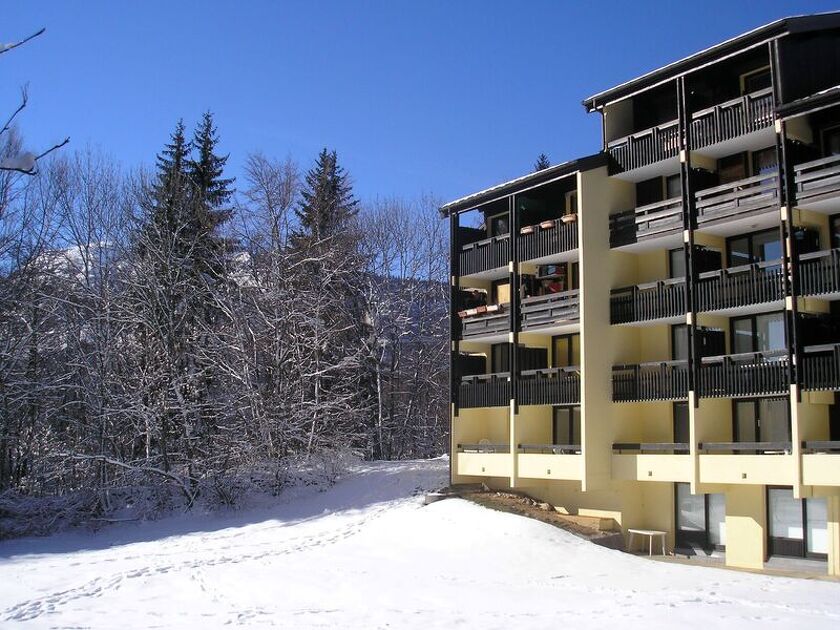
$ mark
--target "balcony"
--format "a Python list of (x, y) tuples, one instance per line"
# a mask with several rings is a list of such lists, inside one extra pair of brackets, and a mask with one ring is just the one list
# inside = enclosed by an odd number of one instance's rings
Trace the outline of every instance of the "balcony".
[(467, 476), (509, 477), (511, 473), (511, 465), (510, 444), (493, 444), (483, 440), (481, 443), (471, 444), (458, 444), (456, 454), (457, 474)]
[(468, 376), (462, 377), (458, 392), (458, 403), (461, 408), (496, 407), (510, 405), (511, 395), (510, 377), (508, 373), (497, 373)]
[(691, 128), (692, 149), (697, 150), (731, 140), (744, 135), (772, 127), (774, 123), (774, 107), (772, 91), (769, 87), (694, 113), (692, 117)]
[(642, 168), (670, 158), (674, 158), (679, 155), (680, 143), (678, 125), (678, 121), (674, 120), (652, 128), (644, 130), (610, 142), (608, 146), (608, 151), (613, 159), (617, 172), (629, 171)]
[(840, 343), (809, 346), (802, 349), (802, 386), (805, 391), (840, 391)]
[[(699, 454), (699, 481), (703, 483), (782, 485), (794, 485), (796, 476), (794, 462), (795, 456), (791, 455), (791, 442), (761, 442), (751, 443), (725, 442), (723, 443), (702, 443), (697, 446), (705, 453)], [(754, 454), (758, 451), (764, 454)]]
[(521, 228), (518, 245), (520, 254), (520, 260), (538, 263), (557, 261), (562, 253), (575, 251), (578, 246), (578, 229), (576, 219), (578, 215), (565, 215), (573, 219), (544, 221), (540, 224)]
[(458, 312), (461, 319), (461, 339), (466, 340), (486, 340), (501, 336), (507, 337), (510, 327), (510, 315), (505, 305), (492, 305), (485, 307), (480, 307)]
[(613, 366), (612, 380), (613, 402), (680, 400), (688, 397), (688, 368), (687, 361), (679, 360), (637, 364)]
[(646, 241), (677, 235), (682, 243), (682, 232), (684, 227), (683, 218), (682, 202), (681, 198), (672, 198), (619, 213), (610, 216), (610, 248), (622, 247)]
[(840, 155), (835, 155), (795, 166), (796, 205), (801, 208), (827, 213), (832, 213), (840, 211)]
[(610, 314), (611, 324), (617, 324), (652, 321), (673, 318), (684, 318), (686, 310), (686, 289), (685, 278), (677, 278), (617, 289), (611, 291), (610, 305)]
[(691, 482), (692, 470), (692, 464), (687, 443), (614, 443), (613, 450), (618, 452), (612, 455), (612, 478), (621, 480), (644, 481)]
[[(698, 229), (726, 236), (743, 230), (769, 226), (778, 224), (778, 173), (767, 173), (739, 180), (699, 191), (695, 194)], [(764, 222), (756, 224), (756, 216), (765, 215)]]
[(496, 274), (500, 277), (507, 273), (508, 264), (511, 260), (510, 251), (510, 239), (509, 234), (505, 234), (462, 245), (459, 255), (459, 272), (462, 277), (479, 274), (486, 274), (491, 271), (505, 268), (504, 273)]
[(525, 298), (521, 300), (520, 305), (522, 315), (521, 330), (531, 332), (538, 331), (549, 332), (553, 329), (574, 325), (579, 322), (579, 290), (572, 290), (563, 292)]
[(571, 405), (580, 403), (580, 369), (577, 365), (572, 367), (554, 368), (531, 370), (523, 370), (518, 385), (518, 402), (522, 405)]
[(582, 462), (580, 445), (565, 444), (520, 444), (518, 448), (519, 452), (517, 456), (518, 468), (518, 474), (519, 478), (542, 479), (575, 480), (582, 480)]
[(699, 382), (699, 392), (702, 397), (732, 397), (774, 395), (783, 395), (788, 393), (790, 380), (788, 356), (786, 350), (738, 354), (702, 358)]
[(744, 313), (749, 312), (751, 306), (773, 304), (784, 300), (784, 281), (781, 260), (768, 261), (713, 271), (699, 274), (696, 286), (698, 311), (703, 312), (727, 310), (733, 309)]
[(799, 283), (799, 294), (805, 296), (819, 296), (840, 295), (840, 249), (834, 249), (799, 255), (798, 267)]
[(803, 484), (811, 486), (840, 486), (840, 441), (807, 441), (802, 443), (803, 454), (802, 463)]

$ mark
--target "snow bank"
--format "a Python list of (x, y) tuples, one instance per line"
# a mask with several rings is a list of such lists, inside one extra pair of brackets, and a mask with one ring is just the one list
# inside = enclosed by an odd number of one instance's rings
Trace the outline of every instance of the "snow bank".
[(89, 628), (215, 628), (227, 625), (293, 628), (418, 628), (478, 628), (485, 630), (517, 628), (603, 628), (617, 623), (623, 628), (836, 628), (840, 617), (840, 584), (782, 578), (656, 562), (599, 547), (549, 525), (452, 499), (422, 507), (422, 493), (445, 483), (447, 460), (358, 464), (352, 473), (324, 492), (313, 488), (281, 503), (236, 513), (180, 516), (151, 523), (111, 527), (95, 535), (80, 532), (0, 543), (0, 576), (15, 576), (0, 588), (0, 625), (4, 628), (84, 627)]

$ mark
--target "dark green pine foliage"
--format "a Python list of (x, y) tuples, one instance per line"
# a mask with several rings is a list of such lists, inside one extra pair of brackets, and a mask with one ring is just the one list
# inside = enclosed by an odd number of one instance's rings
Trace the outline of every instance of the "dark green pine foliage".
[(534, 172), (538, 172), (545, 169), (549, 168), (551, 165), (550, 161), (548, 157), (545, 153), (540, 153), (534, 165)]
[(146, 226), (158, 232), (171, 233), (176, 231), (185, 218), (182, 214), (183, 207), (190, 193), (190, 187), (187, 171), (190, 149), (185, 137), (185, 129), (183, 121), (179, 120), (169, 142), (156, 157), (157, 175), (153, 187), (151, 216), (147, 217), (152, 225)]
[(354, 198), (349, 177), (343, 168), (338, 163), (336, 151), (329, 152), (325, 147), (320, 153), (316, 165), (307, 173), (300, 207), (295, 211), (300, 223), (300, 229), (295, 233), (293, 241), (298, 247), (305, 244), (314, 245), (344, 233), (358, 212), (358, 201)]
[(191, 229), (197, 238), (197, 254), (201, 259), (201, 269), (217, 280), (223, 272), (220, 268), (230, 243), (223, 238), (219, 232), (220, 228), (231, 218), (232, 210), (228, 204), (233, 194), (232, 186), (234, 178), (224, 178), (224, 168), (229, 156), (217, 154), (218, 136), (211, 112), (205, 112), (200, 123), (196, 127), (191, 146), (194, 155), (187, 161), (187, 171), (193, 195)]

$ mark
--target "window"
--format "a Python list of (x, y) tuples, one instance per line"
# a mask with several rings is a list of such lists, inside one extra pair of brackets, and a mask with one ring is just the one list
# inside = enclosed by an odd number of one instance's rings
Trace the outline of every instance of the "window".
[(823, 156), (826, 157), (840, 155), (840, 126), (822, 130), (822, 144)]
[(780, 350), (786, 348), (784, 312), (775, 312), (764, 314), (735, 318), (731, 318), (731, 347), (734, 354)]
[(791, 442), (791, 429), (788, 400), (783, 398), (763, 398), (756, 400), (737, 400), (733, 406), (733, 433), (735, 442)]
[(508, 373), (510, 369), (510, 353), (509, 344), (505, 343), (500, 344), (493, 344), (491, 347), (491, 373), (497, 374), (502, 373)]
[(491, 289), (491, 299), (493, 304), (506, 304), (510, 303), (510, 284), (509, 280), (498, 280), (492, 282)]
[(658, 177), (636, 183), (636, 206), (639, 207), (655, 203), (663, 200), (663, 186), (661, 177)]
[(676, 443), (690, 443), (689, 413), (689, 408), (687, 403), (683, 402), (679, 402), (673, 404), (673, 441)]
[(556, 336), (552, 338), (552, 367), (567, 367), (580, 365), (580, 334), (573, 334), (571, 335)]
[(490, 217), (490, 236), (501, 236), (509, 233), (509, 217), (507, 213)]
[(669, 250), (668, 254), (669, 258), (669, 278), (678, 278), (686, 276), (685, 259), (684, 248), (677, 248), (675, 249)]
[(778, 168), (778, 163), (776, 149), (772, 146), (752, 153), (753, 175), (757, 176), (766, 174), (770, 175), (775, 174)]
[(552, 443), (557, 444), (580, 445), (581, 434), (580, 417), (580, 407), (576, 406), (572, 407), (554, 407), (553, 412), (553, 430)]
[(565, 210), (566, 214), (572, 214), (577, 213), (577, 191), (571, 191), (566, 193), (565, 198)]
[(753, 263), (780, 260), (782, 256), (782, 244), (778, 229), (769, 229), (727, 239), (727, 263), (729, 267), (739, 266)]
[(831, 244), (832, 248), (840, 248), (840, 215), (834, 215), (830, 217), (830, 224)]
[(688, 332), (688, 326), (685, 324), (679, 324), (671, 326), (671, 338), (672, 344), (671, 348), (672, 360), (687, 360), (689, 355)]
[(679, 173), (671, 176), (666, 177), (665, 181), (666, 187), (666, 199), (671, 199), (680, 197), (682, 193), (681, 179)]
[(772, 79), (769, 65), (765, 67), (752, 71), (741, 76), (741, 82), (742, 94), (749, 94), (764, 89), (772, 87)]
[(719, 184), (725, 184), (737, 181), (747, 177), (747, 166), (746, 153), (741, 153), (734, 155), (725, 157), (718, 159), (718, 174)]

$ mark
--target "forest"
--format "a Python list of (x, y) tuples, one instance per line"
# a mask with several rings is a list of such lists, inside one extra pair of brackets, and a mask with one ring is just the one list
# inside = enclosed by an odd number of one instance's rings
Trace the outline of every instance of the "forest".
[(24, 138), (14, 123), (0, 134), (0, 518), (8, 536), (108, 516), (134, 504), (146, 516), (202, 500), (210, 504), (232, 504), (253, 488), (281, 490), (290, 472), (308, 464), (334, 473), (345, 456), (384, 459), (431, 457), (445, 452), (448, 401), (447, 230), (431, 197), (411, 201), (389, 198), (360, 203), (335, 151), (324, 149), (305, 170), (293, 158), (275, 159), (259, 151), (247, 156), (240, 180), (229, 178), (212, 114), (205, 112), (191, 134), (180, 121), (149, 169), (124, 170), (116, 159), (100, 151), (64, 148), (20, 166)]

